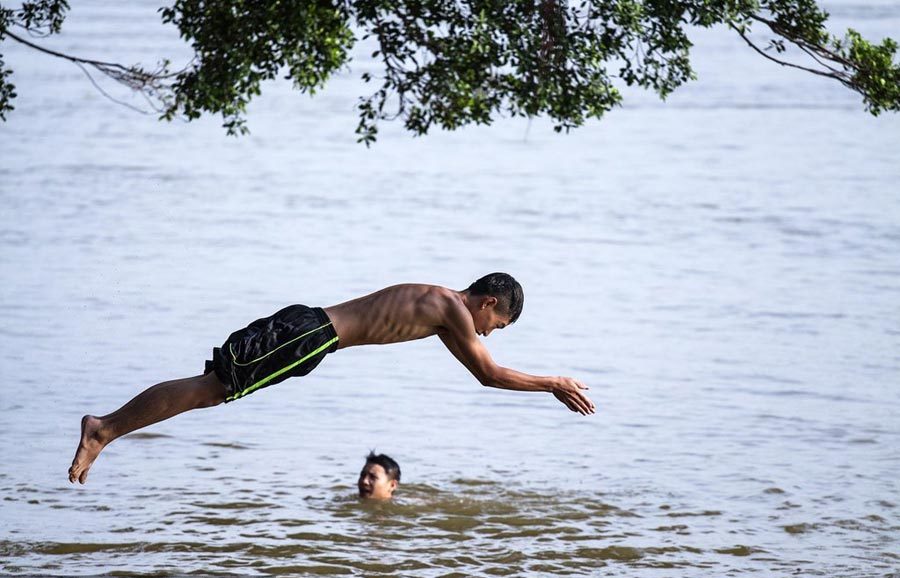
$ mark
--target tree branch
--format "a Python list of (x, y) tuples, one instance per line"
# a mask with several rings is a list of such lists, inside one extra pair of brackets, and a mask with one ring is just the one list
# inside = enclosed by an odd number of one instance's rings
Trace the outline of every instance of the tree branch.
[(802, 38), (797, 37), (781, 27), (774, 21), (760, 16), (756, 14), (750, 14), (749, 17), (755, 21), (764, 23), (773, 33), (788, 40), (801, 48), (805, 47), (815, 52), (821, 57), (832, 60), (848, 68), (856, 68), (854, 63), (823, 47), (809, 42)]
[(118, 69), (126, 73), (133, 72), (133, 69), (128, 68), (120, 64), (93, 60), (75, 57), (49, 49), (33, 43), (18, 36), (6, 30), (3, 36), (7, 36), (29, 47), (52, 56), (65, 59), (77, 63), (85, 64), (100, 68)]
[(73, 61), (82, 71), (87, 77), (96, 90), (109, 100), (113, 102), (145, 115), (150, 114), (150, 113), (137, 107), (113, 97), (104, 90), (94, 79), (82, 63), (77, 61)]
[(736, 31), (747, 44), (759, 54), (768, 59), (783, 66), (799, 69), (817, 75), (837, 80), (849, 88), (854, 89), (856, 88), (838, 73), (830, 73), (806, 67), (776, 58), (768, 54), (751, 41), (745, 33), (741, 29), (734, 25), (729, 23), (729, 27)]

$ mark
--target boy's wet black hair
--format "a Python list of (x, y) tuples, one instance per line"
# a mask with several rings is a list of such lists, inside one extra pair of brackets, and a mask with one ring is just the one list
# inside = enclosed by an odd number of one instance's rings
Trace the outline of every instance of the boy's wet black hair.
[(496, 272), (484, 276), (471, 284), (466, 291), (474, 295), (496, 297), (501, 306), (501, 311), (509, 315), (510, 323), (515, 322), (520, 315), (523, 307), (524, 295), (521, 285), (508, 273)]
[(385, 471), (389, 479), (400, 482), (401, 472), (399, 465), (395, 460), (384, 454), (377, 454), (373, 451), (371, 451), (366, 458), (366, 466), (373, 464), (380, 465)]

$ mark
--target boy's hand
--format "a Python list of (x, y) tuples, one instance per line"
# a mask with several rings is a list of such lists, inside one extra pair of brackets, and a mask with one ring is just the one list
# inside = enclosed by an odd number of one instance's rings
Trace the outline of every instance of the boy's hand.
[(590, 389), (578, 380), (567, 377), (559, 377), (556, 382), (552, 391), (553, 395), (573, 412), (577, 412), (583, 415), (593, 414), (595, 411), (595, 405), (587, 396), (584, 391)]

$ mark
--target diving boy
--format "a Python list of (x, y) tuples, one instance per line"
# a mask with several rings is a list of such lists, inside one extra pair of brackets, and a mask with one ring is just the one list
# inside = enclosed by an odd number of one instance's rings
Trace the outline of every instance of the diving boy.
[(82, 418), (80, 442), (68, 474), (70, 482), (84, 483), (92, 464), (104, 447), (119, 437), (189, 410), (208, 407), (235, 400), (291, 377), (306, 375), (328, 354), (342, 348), (371, 344), (385, 344), (415, 340), (437, 335), (452, 354), (485, 386), (521, 391), (549, 392), (572, 411), (585, 415), (594, 413), (595, 406), (583, 391), (588, 389), (581, 381), (567, 377), (538, 377), (496, 365), (478, 336), (484, 337), (515, 322), (521, 313), (524, 297), (520, 284), (507, 273), (492, 273), (476, 281), (462, 292), (434, 285), (410, 284), (391, 286), (371, 294), (324, 309), (293, 305), (232, 334), (220, 349), (216, 347), (203, 375), (161, 383), (148, 388), (113, 413), (100, 417), (87, 415)]

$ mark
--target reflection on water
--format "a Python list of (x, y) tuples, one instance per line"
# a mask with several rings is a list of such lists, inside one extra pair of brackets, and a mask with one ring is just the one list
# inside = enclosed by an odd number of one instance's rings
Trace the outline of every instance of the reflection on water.
[[(2, 44), (20, 96), (0, 139), (0, 573), (65, 575), (316, 574), (435, 576), (549, 575), (672, 576), (896, 576), (900, 509), (900, 296), (900, 117), (868, 118), (852, 94), (813, 77), (773, 67), (726, 33), (697, 34), (698, 81), (663, 103), (639, 94), (603, 122), (560, 137), (544, 123), (499, 122), (493, 127), (413, 139), (388, 125), (371, 151), (353, 141), (359, 62), (312, 102), (281, 85), (268, 87), (250, 109), (251, 137), (227, 139), (216, 122), (162, 124), (102, 100), (72, 66)], [(196, 374), (228, 333), (289, 303), (332, 304), (391, 283), (421, 281), (461, 288), (483, 273), (506, 269), (522, 281), (527, 297), (521, 320), (486, 341), (498, 362), (536, 374), (572, 374), (587, 382), (600, 411), (589, 419), (570, 414), (551, 397), (482, 389), (436, 341), (337, 351), (305, 379), (287, 381), (237, 403), (184, 415), (116, 441), (103, 452), (84, 488), (65, 483), (82, 413), (107, 413), (153, 382)], [(79, 1), (54, 47), (108, 60), (151, 62), (162, 53), (180, 54), (173, 34), (157, 25), (156, 2)], [(356, 475), (373, 447), (400, 461), (404, 483), (392, 504), (360, 504), (354, 496)], [(900, 2), (829, 2), (836, 29), (855, 24), (874, 39), (900, 31)]]

